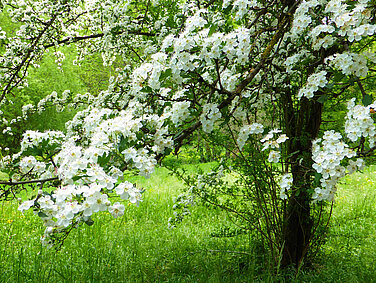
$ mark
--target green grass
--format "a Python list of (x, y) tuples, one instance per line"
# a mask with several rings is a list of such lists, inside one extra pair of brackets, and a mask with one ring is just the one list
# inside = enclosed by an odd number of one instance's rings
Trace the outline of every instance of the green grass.
[(240, 270), (252, 267), (253, 262), (249, 256), (226, 252), (211, 252), (207, 250), (247, 251), (248, 239), (244, 236), (229, 240), (210, 237), (210, 233), (226, 222), (226, 217), (221, 211), (199, 207), (194, 207), (192, 215), (176, 229), (168, 229), (168, 218), (172, 216), (173, 198), (178, 195), (182, 185), (163, 168), (158, 168), (156, 173), (148, 180), (137, 178), (140, 185), (146, 188), (143, 201), (139, 207), (129, 206), (124, 217), (115, 219), (106, 212), (95, 217), (93, 227), (83, 226), (72, 233), (67, 240), (61, 251), (49, 250), (41, 246), (39, 239), (44, 229), (39, 220), (29, 211), (24, 216), (18, 212), (16, 203), (3, 203), (0, 212), (1, 217), (0, 244), (0, 263), (2, 267), (0, 282), (143, 282), (167, 281), (174, 282), (190, 282), (199, 280), (206, 282), (230, 281), (234, 278), (246, 278)]
[[(183, 185), (175, 178), (169, 175), (167, 169), (159, 168), (149, 180), (135, 178), (139, 185), (146, 188), (143, 201), (139, 207), (129, 206), (124, 217), (115, 219), (106, 212), (95, 217), (95, 225), (82, 227), (73, 231), (59, 252), (42, 247), (39, 239), (44, 229), (39, 219), (29, 212), (23, 215), (17, 211), (17, 203), (0, 203), (0, 282), (253, 282), (276, 281), (281, 278), (273, 278), (261, 263), (266, 261), (254, 242), (245, 235), (229, 238), (215, 238), (210, 235), (229, 223), (225, 214), (221, 211), (199, 206), (193, 208), (191, 216), (175, 229), (168, 229), (167, 222), (172, 213), (173, 198), (178, 195)], [(376, 167), (371, 167), (362, 174), (355, 174), (344, 179), (339, 189), (327, 243), (323, 248), (321, 259), (312, 271), (301, 271), (296, 278), (289, 281), (304, 282), (373, 282), (376, 277), (376, 266), (375, 262), (376, 245), (375, 172)]]
[(376, 182), (376, 166), (371, 166), (362, 173), (356, 173), (346, 177), (341, 181), (336, 199), (328, 237), (322, 253), (321, 261), (316, 268), (316, 271), (298, 277), (301, 281), (320, 282), (376, 282), (376, 261), (375, 257), (376, 251), (376, 192), (375, 188)]

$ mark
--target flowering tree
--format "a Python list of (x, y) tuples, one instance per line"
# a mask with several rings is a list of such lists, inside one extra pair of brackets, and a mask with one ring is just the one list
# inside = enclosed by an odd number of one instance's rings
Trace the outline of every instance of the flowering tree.
[[(37, 185), (37, 195), (19, 205), (21, 211), (32, 208), (47, 226), (42, 240), (47, 244), (61, 243), (71, 229), (81, 223), (92, 224), (91, 216), (98, 211), (108, 211), (117, 217), (124, 213), (125, 208), (118, 198), (137, 204), (141, 199), (141, 190), (125, 179), (122, 172), (126, 169), (148, 177), (153, 171), (157, 161), (173, 151), (177, 152), (196, 132), (211, 144), (225, 148), (227, 153), (215, 171), (192, 178), (178, 172), (190, 186), (186, 196), (179, 197), (181, 209), (195, 198), (229, 211), (243, 228), (257, 231), (264, 237), (276, 266), (282, 254), (282, 265), (299, 265), (321, 233), (319, 228), (329, 220), (324, 216), (326, 204), (333, 202), (337, 182), (342, 176), (363, 168), (363, 158), (372, 154), (376, 134), (372, 114), (376, 108), (365, 86), (372, 78), (376, 58), (373, 52), (375, 30), (375, 1), (307, 0), (264, 1), (260, 0), (188, 1), (122, 1), (12, 0), (0, 2), (15, 21), (20, 23), (18, 31), (12, 36), (0, 31), (0, 42), (4, 48), (0, 61), (1, 104), (10, 103), (14, 89), (25, 86), (28, 67), (35, 67), (46, 52), (55, 52), (58, 64), (65, 58), (58, 48), (62, 44), (77, 44), (78, 50), (77, 63), (90, 53), (100, 52), (106, 65), (121, 57), (126, 64), (110, 82), (109, 87), (96, 96), (65, 93), (61, 96), (55, 93), (37, 104), (23, 107), (25, 115), (54, 103), (61, 105), (83, 103), (88, 106), (66, 124), (66, 133), (51, 131), (43, 133), (28, 131), (24, 134), (20, 153), (2, 157), (1, 170), (9, 174), (9, 180), (1, 182), (0, 199), (14, 198), (27, 183)], [(321, 125), (326, 105), (350, 96), (342, 134)], [(4, 121), (3, 128), (11, 133), (12, 122)], [(226, 173), (232, 173), (233, 181), (226, 181)]]

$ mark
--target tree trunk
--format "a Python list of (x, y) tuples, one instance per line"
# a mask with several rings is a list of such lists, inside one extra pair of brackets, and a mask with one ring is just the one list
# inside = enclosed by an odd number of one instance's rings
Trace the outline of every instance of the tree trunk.
[(286, 124), (286, 131), (290, 138), (288, 146), (287, 154), (292, 155), (290, 160), (293, 179), (292, 194), (289, 200), (286, 211), (284, 221), (284, 231), (282, 241), (283, 245), (283, 249), (281, 266), (285, 267), (290, 265), (299, 266), (307, 251), (311, 238), (313, 223), (311, 216), (311, 195), (308, 191), (312, 186), (312, 176), (309, 171), (312, 167), (312, 158), (311, 153), (312, 141), (317, 138), (321, 122), (322, 104), (315, 101), (302, 98), (299, 104), (300, 108), (296, 117), (293, 111), (291, 97), (287, 95), (285, 101), (285, 111), (284, 116)]

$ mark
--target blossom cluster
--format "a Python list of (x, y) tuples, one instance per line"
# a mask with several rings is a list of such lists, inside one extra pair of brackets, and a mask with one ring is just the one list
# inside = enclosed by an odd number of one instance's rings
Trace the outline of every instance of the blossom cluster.
[[(85, 148), (76, 145), (73, 139), (64, 140), (58, 139), (53, 135), (28, 132), (23, 141), (25, 151), (39, 142), (47, 141), (50, 146), (55, 142), (60, 142), (61, 146), (61, 150), (52, 160), (38, 161), (36, 157), (32, 156), (26, 156), (21, 159), (20, 164), (20, 171), (23, 173), (32, 174), (42, 181), (47, 178), (58, 178), (61, 184), (52, 194), (41, 191), (38, 196), (34, 199), (23, 202), (19, 208), (20, 212), (26, 210), (32, 207), (38, 211), (46, 226), (46, 230), (44, 240), (48, 243), (52, 240), (48, 237), (54, 233), (76, 223), (87, 221), (92, 214), (99, 211), (108, 211), (116, 217), (121, 216), (124, 212), (124, 205), (117, 202), (113, 204), (109, 201), (109, 194), (117, 194), (121, 199), (128, 200), (132, 203), (138, 203), (141, 199), (141, 190), (137, 188), (132, 184), (126, 181), (119, 184), (118, 182), (123, 176), (123, 172), (114, 166), (110, 167), (106, 170), (103, 164), (98, 163), (98, 158), (104, 155), (105, 151), (93, 146)], [(145, 171), (144, 164), (141, 160), (143, 155), (138, 152), (134, 154), (135, 166)], [(51, 136), (51, 140), (47, 139)]]
[(288, 199), (288, 195), (285, 193), (289, 190), (290, 190), (293, 183), (293, 178), (291, 174), (287, 173), (283, 175), (282, 175), (281, 179), (279, 183), (280, 189), (280, 199), (284, 200)]
[(22, 173), (27, 173), (33, 171), (37, 173), (37, 174), (41, 174), (45, 172), (46, 166), (47, 165), (43, 162), (38, 162), (34, 156), (28, 156), (23, 158), (22, 159), (20, 162), (20, 169)]
[(307, 82), (305, 86), (299, 90), (298, 94), (298, 98), (302, 98), (303, 96), (308, 98), (312, 98), (313, 97), (315, 92), (319, 90), (319, 88), (321, 88), (325, 87), (328, 82), (326, 78), (327, 71), (321, 71), (320, 72), (313, 74), (312, 75), (308, 77)]
[[(42, 239), (45, 244), (51, 244), (51, 236), (58, 231), (62, 230), (70, 225), (88, 221), (93, 213), (101, 211), (108, 211), (115, 217), (119, 217), (123, 215), (125, 210), (125, 205), (119, 202), (111, 203), (107, 194), (101, 192), (101, 186), (95, 182), (88, 185), (66, 185), (60, 187), (51, 194), (40, 191), (37, 198), (23, 202), (19, 207), (19, 211), (24, 211), (32, 207), (38, 207), (39, 214), (43, 221), (46, 227), (45, 233)], [(141, 191), (128, 182), (123, 182), (114, 191), (121, 199), (128, 200), (132, 203), (138, 203), (141, 198)]]
[(284, 143), (285, 141), (289, 139), (286, 134), (280, 134), (282, 131), (278, 129), (274, 129), (269, 131), (267, 135), (262, 139), (261, 138), (261, 142), (263, 146), (262, 151), (264, 151), (268, 149), (272, 149), (269, 152), (268, 161), (272, 163), (278, 163), (281, 157), (281, 154), (279, 150), (280, 148), (280, 144)]
[(312, 18), (310, 14), (309, 13), (310, 9), (320, 5), (320, 2), (317, 0), (309, 0), (307, 1), (303, 1), (296, 10), (294, 16), (294, 18), (292, 26), (290, 33), (292, 38), (297, 38), (301, 36), (301, 35), (307, 27), (309, 27), (312, 22)]
[[(132, 203), (138, 203), (141, 199), (141, 191), (132, 184), (126, 181), (120, 181), (123, 177), (123, 172), (115, 164), (126, 164), (128, 169), (135, 168), (142, 176), (149, 176), (153, 171), (156, 164), (154, 152), (162, 152), (165, 147), (172, 147), (172, 139), (165, 136), (168, 130), (160, 125), (153, 138), (155, 145), (148, 148), (142, 146), (137, 142), (136, 135), (147, 121), (154, 125), (154, 116), (138, 118), (128, 111), (120, 111), (112, 119), (113, 111), (109, 109), (100, 109), (93, 108), (82, 117), (85, 122), (81, 125), (86, 136), (83, 141), (72, 132), (65, 135), (59, 132), (50, 132), (42, 133), (30, 131), (25, 133), (22, 143), (22, 151), (12, 158), (21, 158), (20, 167), (21, 172), (30, 174), (42, 180), (48, 178), (57, 178), (61, 184), (51, 195), (41, 191), (41, 197), (21, 203), (19, 210), (23, 211), (32, 207), (38, 210), (47, 227), (45, 237), (46, 242), (51, 241), (50, 237), (56, 232), (76, 223), (88, 221), (91, 214), (100, 211), (108, 211), (116, 217), (121, 216), (124, 212), (123, 204), (110, 202), (109, 196), (114, 194), (124, 200), (128, 200)], [(47, 145), (39, 157), (25, 156), (29, 149), (36, 148)], [(112, 165), (106, 163), (109, 159), (113, 159)], [(40, 204), (41, 200), (49, 205), (45, 206)], [(45, 155), (53, 157), (45, 160)], [(58, 151), (57, 155), (53, 150)], [(114, 153), (114, 148), (118, 149)]]
[(264, 128), (262, 124), (258, 123), (254, 123), (250, 125), (245, 125), (241, 127), (237, 140), (237, 143), (240, 150), (242, 150), (245, 144), (248, 139), (250, 134), (261, 134), (264, 132)]
[[(202, 75), (207, 81), (215, 81), (217, 74), (213, 60), (226, 57), (232, 62), (238, 64), (245, 64), (248, 60), (251, 45), (250, 36), (250, 30), (242, 27), (226, 34), (225, 33), (217, 32), (210, 34), (210, 29), (207, 21), (201, 15), (206, 11), (200, 10), (187, 19), (187, 23), (184, 31), (177, 37), (170, 35), (163, 40), (160, 52), (155, 54), (152, 61), (141, 65), (135, 72), (133, 82), (133, 89), (132, 94), (145, 96), (145, 93), (140, 92), (146, 84), (154, 90), (161, 87), (159, 80), (164, 71), (171, 71), (172, 77), (175, 83), (180, 84), (184, 81), (183, 77), (184, 73), (195, 70), (202, 67), (200, 63), (206, 63), (206, 68)], [(232, 91), (236, 83), (239, 79), (239, 74), (234, 73), (228, 68), (220, 74), (223, 79), (218, 87)], [(168, 55), (168, 50), (172, 50), (171, 55)]]
[(58, 69), (60, 69), (61, 71), (62, 63), (65, 59), (65, 54), (60, 51), (56, 51), (54, 54), (56, 58), (55, 61), (56, 65), (57, 63)]
[(370, 0), (363, 0), (356, 3), (354, 8), (340, 0), (321, 1), (317, 0), (310, 0), (308, 1), (303, 1), (299, 6), (294, 16), (293, 26), (291, 30), (291, 37), (296, 38), (298, 37), (314, 24), (312, 15), (310, 12), (311, 9), (319, 6), (324, 10), (325, 18), (316, 26), (310, 29), (308, 36), (312, 41), (313, 45), (313, 48), (317, 50), (322, 47), (327, 48), (333, 45), (336, 37), (346, 37), (350, 42), (359, 41), (365, 36), (369, 36), (374, 34), (376, 30), (376, 26), (369, 23), (371, 10), (368, 6)]
[(313, 201), (322, 201), (324, 200), (329, 201), (333, 200), (336, 189), (336, 185), (340, 178), (342, 178), (347, 173), (352, 173), (357, 170), (361, 170), (363, 166), (363, 159), (357, 159), (356, 161), (350, 160), (347, 167), (343, 164), (346, 158), (349, 159), (353, 158), (357, 155), (354, 150), (350, 149), (348, 145), (341, 140), (342, 138), (341, 134), (332, 130), (330, 131), (326, 131), (322, 139), (317, 139), (313, 142), (312, 149), (313, 168), (320, 177), (320, 187), (315, 188), (315, 191), (312, 197)]
[(185, 101), (183, 102), (177, 102), (172, 105), (172, 109), (169, 111), (165, 111), (166, 115), (170, 115), (171, 117), (171, 121), (176, 125), (178, 125), (183, 121), (188, 118), (190, 114), (189, 110), (191, 102)]
[(297, 64), (298, 63), (306, 57), (310, 56), (309, 55), (309, 53), (307, 50), (303, 50), (299, 52), (290, 56), (287, 58), (286, 59), (283, 64), (286, 66), (286, 71), (289, 73), (293, 73), (293, 69)]
[(235, 1), (230, 0), (226, 0), (224, 1), (223, 2), (223, 8), (227, 8), (231, 3), (232, 1), (232, 6), (233, 6), (232, 10), (235, 14), (234, 20), (239, 20), (249, 13), (252, 12), (252, 8), (259, 8), (261, 4), (259, 1), (253, 0), (233, 0)]
[(213, 131), (214, 123), (222, 116), (221, 113), (216, 105), (212, 103), (207, 103), (209, 104), (205, 104), (203, 108), (203, 112), (200, 117), (200, 122), (201, 120), (203, 130), (208, 133), (212, 132)]
[[(345, 1), (337, 0), (326, 1), (313, 0), (303, 1), (298, 7), (294, 16), (293, 25), (289, 35), (294, 40), (305, 37), (305, 42), (309, 42), (314, 50), (327, 49), (341, 40), (346, 40), (350, 42), (359, 41), (366, 37), (372, 36), (376, 31), (376, 25), (370, 23), (371, 10), (369, 0), (365, 0), (359, 1), (353, 5), (346, 4)], [(354, 75), (358, 77), (365, 77), (369, 70), (368, 61), (375, 62), (373, 56), (367, 58), (367, 53), (353, 53), (347, 51), (332, 55), (325, 59), (328, 66), (340, 70), (343, 74), (350, 75)], [(299, 92), (298, 97), (303, 97), (312, 98), (317, 89), (325, 87), (329, 81), (325, 78), (326, 72), (322, 70), (309, 77), (307, 83)], [(324, 15), (321, 21), (315, 21), (311, 12), (313, 8), (323, 10)], [(289, 71), (297, 64), (298, 53), (290, 57), (286, 64)]]
[(21, 150), (20, 154), (26, 151), (30, 148), (37, 148), (43, 146), (54, 147), (60, 145), (65, 137), (64, 133), (60, 131), (47, 131), (43, 133), (35, 131), (27, 130), (23, 135), (23, 137), (21, 143)]
[(347, 104), (348, 112), (346, 118), (345, 127), (345, 131), (346, 135), (353, 143), (362, 137), (367, 138), (367, 139), (371, 148), (374, 146), (376, 138), (376, 129), (373, 118), (371, 116), (371, 109), (375, 109), (376, 105), (372, 104), (367, 106), (355, 105), (355, 99), (351, 99)]

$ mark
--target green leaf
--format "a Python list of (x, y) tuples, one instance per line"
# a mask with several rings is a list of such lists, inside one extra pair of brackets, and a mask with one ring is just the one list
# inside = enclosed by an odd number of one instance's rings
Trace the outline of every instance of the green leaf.
[(153, 92), (152, 88), (148, 86), (146, 86), (142, 88), (141, 91), (142, 92), (149, 93)]
[(173, 16), (172, 16), (168, 17), (168, 18), (166, 22), (166, 26), (169, 27), (174, 27), (176, 26)]
[(38, 212), (38, 216), (41, 218), (46, 218), (49, 216), (43, 212), (39, 211), (41, 212)]
[(372, 104), (372, 97), (369, 95), (367, 94), (363, 96), (362, 102), (364, 106), (368, 106), (368, 105)]
[(322, 177), (322, 174), (320, 173), (315, 172), (314, 179), (314, 183), (313, 181), (314, 186), (318, 186), (322, 183), (320, 181)]
[(87, 175), (81, 175), (79, 176), (73, 176), (72, 179), (74, 181), (76, 181), (80, 179), (86, 177), (90, 177)]
[(26, 150), (32, 154), (30, 155), (38, 156), (42, 156), (43, 152), (41, 148), (33, 147), (28, 150)]
[(319, 97), (317, 101), (322, 104), (324, 104), (328, 99), (328, 95), (323, 95)]
[(102, 166), (104, 166), (110, 161), (111, 155), (104, 154), (103, 156), (99, 156), (97, 162), (99, 164)]
[(94, 223), (94, 221), (90, 218), (88, 218), (85, 222), (85, 224), (89, 225), (87, 226), (92, 226)]
[(223, 10), (224, 14), (229, 14), (233, 8), (233, 5), (228, 5), (228, 7), (227, 7)]
[(126, 149), (127, 144), (127, 140), (123, 137), (125, 136), (121, 136), (120, 139), (120, 143), (119, 141), (118, 148), (120, 152), (121, 152)]
[(327, 89), (333, 89), (335, 87), (335, 83), (333, 82), (329, 83), (324, 87)]
[(80, 176), (73, 176), (72, 179), (74, 181), (76, 181), (80, 179), (82, 177)]
[(218, 25), (214, 24), (212, 24), (209, 30), (208, 36), (210, 36), (217, 31)]
[(345, 76), (345, 75), (339, 72), (337, 72), (337, 74), (336, 72), (332, 78), (333, 81), (338, 82), (342, 81)]
[(111, 33), (112, 35), (116, 35), (120, 32), (121, 28), (121, 26), (116, 26), (111, 29)]
[(161, 73), (160, 78), (160, 80), (163, 80), (171, 76), (172, 74), (172, 70), (169, 68), (167, 69)]
[(229, 123), (231, 116), (232, 115), (226, 115), (224, 120), (220, 125), (220, 127), (223, 127)]

